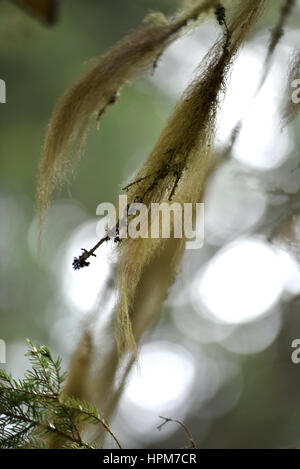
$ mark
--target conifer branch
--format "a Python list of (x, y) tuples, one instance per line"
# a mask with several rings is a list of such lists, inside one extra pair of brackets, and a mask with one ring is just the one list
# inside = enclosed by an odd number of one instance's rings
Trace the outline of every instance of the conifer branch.
[(26, 372), (23, 380), (15, 380), (3, 370), (0, 370), (0, 448), (28, 448), (47, 447), (45, 442), (50, 434), (57, 444), (66, 447), (71, 447), (92, 449), (97, 446), (84, 441), (81, 435), (80, 428), (82, 422), (88, 422), (96, 425), (100, 425), (108, 432), (115, 442), (118, 448), (122, 447), (106, 421), (100, 417), (97, 409), (90, 404), (71, 397), (63, 395), (62, 386), (67, 375), (61, 372), (61, 359), (54, 360), (51, 355), (49, 349), (43, 346), (37, 346), (28, 341), (29, 347), (28, 356), (32, 366), (30, 370)]

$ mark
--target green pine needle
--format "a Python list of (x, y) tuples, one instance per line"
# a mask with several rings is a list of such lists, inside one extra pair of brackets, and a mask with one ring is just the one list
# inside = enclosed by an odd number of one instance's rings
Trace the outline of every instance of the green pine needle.
[(0, 368), (0, 449), (47, 448), (47, 442), (51, 435), (51, 443), (61, 447), (81, 449), (95, 449), (98, 445), (89, 443), (83, 440), (80, 430), (83, 422), (103, 426), (113, 439), (120, 449), (120, 444), (107, 423), (101, 418), (97, 409), (91, 404), (63, 394), (63, 384), (67, 375), (61, 371), (61, 359), (53, 359), (49, 349), (44, 346), (35, 345), (28, 340), (28, 350), (26, 354), (32, 366), (25, 374), (24, 379), (16, 380)]

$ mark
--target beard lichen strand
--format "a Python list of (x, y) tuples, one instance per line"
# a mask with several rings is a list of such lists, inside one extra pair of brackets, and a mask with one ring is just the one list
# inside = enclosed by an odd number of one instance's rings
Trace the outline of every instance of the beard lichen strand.
[[(239, 9), (227, 26), (224, 37), (216, 43), (203, 62), (200, 73), (190, 86), (176, 107), (153, 151), (137, 175), (139, 182), (128, 187), (129, 204), (133, 202), (137, 197), (144, 197), (144, 202), (149, 206), (152, 201), (168, 201), (168, 188), (170, 184), (170, 174), (164, 175), (164, 167), (169, 157), (168, 152), (172, 152), (172, 159), (178, 158), (182, 165), (182, 173), (171, 202), (194, 203), (201, 202), (207, 179), (215, 164), (211, 157), (211, 151), (215, 130), (215, 121), (220, 94), (225, 88), (225, 81), (232, 61), (238, 49), (252, 26), (258, 18), (267, 0), (248, 0), (239, 3)], [(119, 304), (117, 310), (115, 332), (117, 343), (121, 353), (136, 348), (131, 323), (132, 306), (138, 285), (144, 268), (153, 258), (157, 258), (167, 243), (167, 239), (128, 239), (123, 240), (119, 248), (120, 254), (120, 271)], [(181, 251), (183, 251), (184, 238), (179, 242)], [(153, 174), (153, 181), (149, 183), (147, 176)], [(155, 179), (161, 173), (165, 176)]]

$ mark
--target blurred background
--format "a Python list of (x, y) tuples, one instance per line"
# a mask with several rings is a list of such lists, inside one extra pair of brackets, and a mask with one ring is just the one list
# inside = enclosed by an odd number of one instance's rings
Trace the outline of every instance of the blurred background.
[[(276, 54), (268, 79), (254, 102), (250, 105), (261, 75), (271, 28), (278, 20), (281, 1), (273, 0), (271, 8), (238, 56), (218, 123), (216, 145), (220, 148), (226, 143), (232, 129), (243, 116), (244, 125), (231, 159), (216, 172), (210, 182), (205, 201), (205, 244), (201, 250), (186, 252), (180, 273), (164, 306), (159, 323), (147, 336), (141, 348), (139, 366), (133, 369), (112, 426), (123, 446), (129, 448), (178, 448), (187, 445), (184, 432), (171, 422), (158, 432), (159, 415), (180, 419), (187, 424), (200, 448), (243, 448), (294, 447), (300, 445), (300, 366), (291, 361), (292, 341), (300, 337), (299, 295), (300, 291), (300, 220), (297, 212), (300, 207), (300, 120), (283, 130), (280, 111), (286, 95), (288, 64), (293, 49), (300, 46), (300, 1), (296, 5)], [(85, 152), (74, 179), (65, 190), (57, 194), (50, 210), (40, 261), (37, 252), (37, 222), (35, 204), (36, 175), (44, 133), (55, 102), (65, 89), (85, 67), (89, 59), (104, 52), (126, 33), (135, 28), (149, 10), (158, 9), (167, 14), (174, 12), (179, 0), (62, 0), (57, 23), (48, 28), (7, 0), (0, 1), (0, 78), (6, 81), (7, 103), (0, 105), (1, 136), (0, 141), (0, 336), (7, 344), (5, 368), (20, 377), (26, 368), (25, 338), (48, 345), (53, 352), (62, 356), (65, 369), (78, 340), (80, 320), (96, 307), (114, 261), (113, 246), (104, 246), (88, 268), (74, 272), (71, 265), (73, 258), (96, 242), (96, 206), (102, 202), (115, 202), (123, 184), (130, 179), (150, 152), (179, 96), (193, 76), (195, 69), (220, 32), (213, 18), (173, 44), (164, 54), (154, 75), (146, 73), (124, 90), (118, 103), (105, 114), (98, 132), (95, 125), (90, 131)]]

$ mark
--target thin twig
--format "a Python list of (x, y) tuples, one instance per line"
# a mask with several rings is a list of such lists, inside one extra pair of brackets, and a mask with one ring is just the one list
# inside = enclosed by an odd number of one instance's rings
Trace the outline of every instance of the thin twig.
[(83, 253), (77, 258), (75, 257), (72, 264), (74, 269), (78, 270), (83, 267), (91, 265), (90, 264), (87, 260), (90, 256), (97, 257), (94, 253), (103, 243), (110, 240), (110, 236), (105, 236), (91, 249), (88, 252), (86, 249), (82, 249)]
[(158, 417), (164, 420), (160, 425), (157, 426), (158, 431), (159, 430), (161, 430), (166, 423), (172, 422), (176, 423), (183, 428), (191, 444), (191, 448), (193, 449), (197, 449), (197, 446), (188, 427), (182, 422), (179, 420), (160, 416)]

